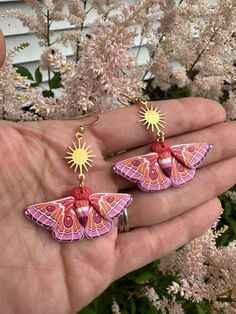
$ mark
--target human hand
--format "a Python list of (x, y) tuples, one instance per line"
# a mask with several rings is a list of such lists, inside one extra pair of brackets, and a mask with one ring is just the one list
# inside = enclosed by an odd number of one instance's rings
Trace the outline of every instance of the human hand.
[(5, 61), (6, 55), (6, 45), (3, 33), (2, 32), (0, 28), (0, 70), (3, 65)]
[[(60, 243), (53, 240), (51, 233), (27, 220), (23, 214), (24, 208), (30, 204), (53, 200), (66, 196), (69, 190), (78, 184), (76, 177), (66, 164), (63, 158), (79, 126), (90, 119), (67, 121), (48, 121), (21, 123), (16, 123), (1, 121), (0, 126), (0, 150), (1, 170), (0, 193), (1, 197), (0, 220), (0, 284), (2, 288), (0, 292), (1, 309), (4, 314), (17, 313), (29, 313), (65, 314), (74, 313), (85, 306), (108, 287), (113, 281), (126, 274), (169, 253), (207, 230), (220, 214), (221, 206), (216, 196), (225, 191), (236, 182), (236, 152), (235, 123), (224, 123), (225, 113), (222, 107), (213, 101), (200, 98), (184, 98), (186, 99), (154, 102), (166, 115), (166, 135), (174, 143), (206, 142), (213, 145), (213, 149), (193, 180), (184, 186), (155, 193), (146, 193), (138, 189), (135, 185), (112, 172), (112, 165), (118, 160), (148, 152), (148, 144), (154, 140), (151, 134), (138, 122), (138, 107), (134, 105), (128, 108), (117, 110), (101, 115), (98, 124), (86, 129), (85, 139), (97, 157), (92, 168), (86, 176), (86, 185), (92, 188), (92, 192), (116, 192), (120, 189), (127, 189), (134, 197), (134, 201), (128, 208), (130, 232), (118, 234), (116, 226), (109, 234), (93, 240), (84, 239), (80, 242), (68, 243)], [(104, 162), (103, 154), (125, 150), (129, 151)]]

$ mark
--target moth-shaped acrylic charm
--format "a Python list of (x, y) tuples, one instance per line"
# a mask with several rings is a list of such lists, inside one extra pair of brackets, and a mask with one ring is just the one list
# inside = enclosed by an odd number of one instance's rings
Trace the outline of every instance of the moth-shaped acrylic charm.
[(80, 182), (79, 186), (72, 189), (67, 197), (53, 201), (36, 204), (29, 206), (25, 209), (25, 214), (27, 218), (47, 229), (52, 231), (52, 235), (56, 240), (68, 242), (81, 240), (85, 237), (92, 239), (108, 233), (112, 228), (114, 219), (120, 216), (124, 209), (128, 207), (133, 198), (128, 194), (108, 193), (92, 193), (91, 189), (83, 185), (85, 177), (83, 171), (91, 167), (94, 156), (85, 142), (81, 144), (84, 128), (80, 127), (76, 135), (78, 142), (78, 147), (73, 142), (73, 148), (69, 147), (71, 149), (66, 158), (71, 167), (75, 167), (75, 173), (79, 168), (79, 173), (78, 177)]
[(164, 128), (163, 114), (155, 108), (147, 106), (147, 101), (141, 98), (135, 98), (134, 103), (141, 103), (143, 106), (140, 111), (141, 115), (139, 122), (141, 122), (153, 131), (157, 129), (157, 141), (151, 145), (150, 150), (151, 152), (147, 154), (130, 158), (116, 163), (113, 168), (115, 172), (133, 182), (137, 183), (140, 188), (145, 191), (152, 192), (166, 189), (172, 186), (180, 186), (192, 180), (196, 173), (196, 170), (201, 164), (212, 147), (211, 145), (204, 143), (196, 143), (177, 145), (172, 145), (164, 139), (164, 132), (160, 130), (160, 127)]

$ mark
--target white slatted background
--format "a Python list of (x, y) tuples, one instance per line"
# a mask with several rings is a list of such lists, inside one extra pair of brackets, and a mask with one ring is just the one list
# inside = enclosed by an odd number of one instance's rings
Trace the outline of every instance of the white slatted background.
[[(23, 0), (0, 0), (0, 27), (2, 30), (6, 39), (7, 49), (11, 49), (16, 46), (23, 42), (27, 42), (31, 45), (23, 51), (19, 53), (14, 60), (14, 63), (19, 63), (26, 67), (33, 73), (38, 66), (38, 61), (43, 50), (38, 44), (38, 41), (35, 35), (29, 32), (28, 28), (23, 27), (21, 22), (15, 18), (4, 18), (1, 16), (4, 11), (10, 9), (21, 9), (27, 13), (34, 14), (29, 6), (25, 4)], [(55, 32), (56, 37), (63, 31), (73, 29), (73, 28), (69, 23), (65, 22), (54, 22), (52, 28)], [(146, 48), (143, 46), (138, 56), (138, 64), (143, 64), (147, 62), (148, 58), (148, 54)], [(60, 45), (58, 46), (67, 57), (72, 58), (73, 52), (71, 48)], [(95, 10), (91, 10), (86, 21), (86, 28), (96, 18), (96, 14)], [(137, 37), (134, 46), (130, 52), (135, 57), (137, 54), (140, 41), (140, 37)], [(45, 71), (43, 74), (44, 81), (47, 81), (47, 76)]]

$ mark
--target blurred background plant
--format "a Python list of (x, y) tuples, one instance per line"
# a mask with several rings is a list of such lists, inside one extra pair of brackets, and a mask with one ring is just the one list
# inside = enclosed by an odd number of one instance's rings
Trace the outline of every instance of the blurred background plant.
[[(15, 55), (28, 47), (28, 43), (24, 43), (9, 52), (7, 60), (0, 72), (0, 118), (15, 121), (24, 121), (70, 117), (91, 111), (100, 112), (108, 111), (122, 106), (119, 100), (126, 101), (122, 95), (143, 95), (152, 100), (156, 100), (194, 96), (207, 97), (218, 101), (226, 108), (228, 119), (236, 120), (236, 0), (134, 0), (128, 2), (124, 0), (72, 0), (68, 1), (56, 0), (25, 0), (35, 13), (30, 15), (18, 9), (4, 11), (3, 16), (17, 18), (36, 35), (43, 50), (39, 65), (33, 74), (20, 64), (11, 65)], [(100, 313), (175, 313), (236, 313), (236, 188), (220, 196), (224, 212), (218, 224), (201, 237), (168, 256), (128, 275), (113, 284), (91, 304), (79, 313), (85, 314)], [(51, 25), (60, 21), (68, 21), (74, 29), (65, 31), (56, 38)], [(67, 58), (58, 47), (61, 43), (66, 46), (71, 45), (74, 52), (73, 60)], [(145, 64), (139, 64), (138, 60), (144, 46), (150, 56)], [(93, 12), (96, 17), (89, 27), (85, 27), (88, 16)], [(130, 49), (135, 44), (139, 45), (135, 56), (130, 54)], [(47, 72), (47, 86), (43, 81), (43, 71)]]

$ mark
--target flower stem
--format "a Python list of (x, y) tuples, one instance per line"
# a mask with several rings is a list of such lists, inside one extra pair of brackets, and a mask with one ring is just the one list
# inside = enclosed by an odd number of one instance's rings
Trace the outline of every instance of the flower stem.
[[(76, 56), (76, 63), (78, 63), (79, 59), (80, 46), (77, 41)], [(83, 1), (83, 8), (86, 16), (88, 14), (90, 10), (89, 9), (86, 13), (87, 4), (87, 0), (83, 0), (82, 3)], [(81, 23), (80, 30), (82, 32), (84, 28), (84, 26), (85, 18), (84, 21)]]
[(206, 45), (198, 55), (196, 59), (193, 63), (189, 70), (187, 71), (188, 75), (189, 78), (192, 79), (191, 75), (193, 71), (195, 66), (201, 58), (203, 54), (204, 54), (208, 47), (212, 42), (216, 34), (216, 31), (211, 37), (208, 44)]
[(145, 29), (146, 28), (142, 27), (141, 32), (141, 36), (138, 49), (136, 56), (135, 60), (136, 58), (136, 65), (137, 63), (140, 52), (142, 46), (143, 40)]
[[(47, 22), (47, 46), (49, 47), (51, 46), (50, 37), (50, 28), (52, 24), (52, 22), (50, 20), (50, 14), (48, 8), (47, 10), (47, 16), (46, 14)], [(48, 67), (47, 73), (48, 71), (48, 82), (50, 93), (51, 91), (51, 83), (50, 85), (51, 79), (51, 72), (49, 68)]]

